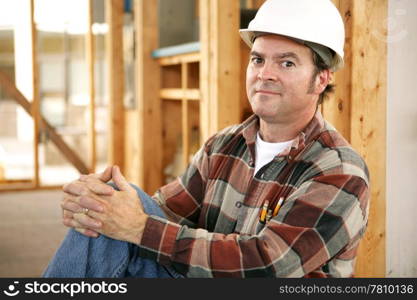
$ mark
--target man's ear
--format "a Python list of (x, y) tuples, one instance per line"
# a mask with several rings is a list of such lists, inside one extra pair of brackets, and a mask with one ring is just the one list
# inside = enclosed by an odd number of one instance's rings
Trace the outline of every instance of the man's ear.
[(328, 69), (326, 69), (319, 72), (316, 77), (316, 86), (315, 84), (316, 92), (317, 94), (321, 94), (324, 91), (328, 84), (330, 84), (333, 79), (333, 72), (332, 72)]

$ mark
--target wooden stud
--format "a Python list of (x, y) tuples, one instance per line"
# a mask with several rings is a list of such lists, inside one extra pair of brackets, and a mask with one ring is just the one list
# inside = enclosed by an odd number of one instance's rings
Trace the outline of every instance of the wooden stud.
[(263, 4), (265, 0), (246, 0), (246, 8), (249, 9), (257, 9)]
[(28, 184), (22, 183), (18, 183), (0, 184), (0, 192), (16, 192), (23, 191), (42, 190), (62, 190), (62, 185), (58, 186), (35, 186), (33, 182)]
[(175, 100), (180, 100), (184, 99), (189, 100), (199, 100), (200, 98), (200, 93), (199, 89), (186, 89), (186, 90), (174, 88), (168, 88), (164, 89), (160, 89), (160, 96), (162, 99)]
[(385, 255), (386, 251), (385, 238), (386, 214), (386, 190), (385, 186), (386, 176), (386, 109), (387, 87), (387, 29), (384, 25), (384, 21), (387, 20), (388, 0), (370, 0), (366, 1), (354, 0), (352, 12), (352, 36), (356, 37), (352, 41), (352, 75), (351, 84), (352, 88), (351, 101), (351, 142), (353, 146), (364, 158), (369, 168), (371, 180), (371, 197), (369, 223), (365, 237), (361, 244), (358, 257), (356, 276), (361, 277), (385, 277), (386, 263)]
[(210, 92), (210, 72), (211, 60), (212, 58), (210, 45), (211, 39), (210, 32), (211, 28), (210, 7), (211, 0), (199, 1), (199, 18), (200, 54), (200, 90), (201, 94), (200, 105), (200, 132), (201, 130), (200, 140), (201, 144), (207, 140), (211, 134), (211, 120), (209, 112), (211, 108), (210, 101), (211, 97)]
[(157, 60), (153, 59), (151, 55), (153, 50), (157, 49), (159, 44), (158, 19), (158, 0), (135, 0), (135, 9), (134, 13), (135, 17), (136, 37), (136, 70), (137, 77), (136, 86), (138, 106), (138, 116), (139, 120), (137, 136), (139, 140), (138, 163), (138, 168), (139, 172), (138, 181), (139, 186), (149, 193), (155, 192), (163, 183), (162, 176), (162, 139), (161, 116), (161, 102), (159, 97), (160, 81), (160, 72)]
[(343, 19), (345, 26), (345, 53), (344, 57), (345, 67), (334, 74), (333, 82), (336, 86), (335, 93), (328, 98), (330, 99), (325, 99), (322, 105), (322, 112), (324, 117), (350, 142), (351, 114), (351, 96), (352, 88), (351, 84), (352, 70), (351, 66), (352, 62), (352, 13), (353, 5), (352, 1), (340, 0), (333, 0), (333, 2), (338, 9)]
[(240, 119), (239, 77), (240, 71), (240, 58), (238, 54), (240, 52), (239, 21), (239, 1), (231, 1), (210, 0), (200, 3), (200, 28), (201, 58), (200, 75), (202, 102), (200, 111), (202, 120), (202, 138), (206, 139), (211, 135), (223, 128), (232, 124), (239, 123)]
[(158, 62), (160, 66), (164, 66), (175, 65), (182, 63), (200, 62), (200, 53), (198, 52), (193, 52), (195, 53), (190, 53), (172, 56), (164, 57), (158, 59)]
[[(182, 149), (183, 151), (182, 164), (184, 171), (188, 163), (188, 158), (190, 153), (189, 136), (189, 118), (188, 105), (187, 98), (184, 96), (182, 100)], [(182, 90), (186, 90), (188, 86), (187, 79), (188, 81), (188, 65), (185, 63), (181, 63), (181, 85)]]
[(88, 23), (87, 21), (88, 30), (86, 36), (86, 60), (88, 71), (88, 85), (89, 101), (88, 112), (89, 116), (88, 137), (88, 159), (90, 172), (93, 173), (95, 172), (96, 164), (96, 143), (95, 120), (95, 45), (94, 36), (92, 31), (93, 17), (93, 0), (88, 0)]
[(36, 26), (34, 20), (34, 0), (25, 0), (20, 2), (20, 18), (18, 18), (14, 28), (15, 70), (15, 80), (18, 87), (25, 96), (31, 102), (29, 114), (33, 119), (33, 150), (34, 172), (33, 181), (35, 186), (39, 186), (40, 182), (39, 169), (39, 137), (40, 133), (39, 128), (40, 110), (38, 65), (37, 60), (37, 35)]
[(40, 121), (41, 117), (40, 104), (39, 74), (37, 48), (37, 33), (36, 26), (34, 18), (34, 0), (30, 0), (30, 9), (31, 41), (32, 67), (31, 65), (32, 70), (33, 100), (31, 110), (32, 108), (32, 114), (34, 125), (34, 171), (35, 175), (34, 180), (36, 188), (40, 186), (39, 152), (40, 132)]
[(123, 49), (123, 33), (124, 11), (124, 1), (114, 0), (106, 0), (106, 19), (109, 26), (109, 30), (107, 38), (107, 58), (109, 74), (109, 113), (110, 117), (109, 136), (109, 164), (119, 166), (122, 172), (124, 171), (124, 152), (125, 135), (124, 131), (125, 127), (124, 120), (124, 72)]

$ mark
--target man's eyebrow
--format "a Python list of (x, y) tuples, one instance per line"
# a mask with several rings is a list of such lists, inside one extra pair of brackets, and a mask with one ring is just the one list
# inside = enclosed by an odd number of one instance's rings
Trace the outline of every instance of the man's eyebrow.
[(295, 59), (299, 64), (300, 60), (297, 54), (293, 52), (284, 52), (286, 53), (282, 53), (275, 56), (273, 57), (276, 58), (280, 59), (287, 58), (291, 58)]
[[(295, 59), (297, 62), (298, 64), (300, 61), (299, 57), (296, 53), (292, 52), (285, 52), (283, 53), (282, 53), (274, 55), (274, 59), (278, 59), (291, 58)], [(263, 54), (256, 51), (251, 51), (250, 54), (250, 56), (254, 56), (261, 57), (265, 56)]]
[(250, 56), (256, 56), (261, 57), (264, 56), (260, 53), (256, 51), (251, 51), (250, 54)]

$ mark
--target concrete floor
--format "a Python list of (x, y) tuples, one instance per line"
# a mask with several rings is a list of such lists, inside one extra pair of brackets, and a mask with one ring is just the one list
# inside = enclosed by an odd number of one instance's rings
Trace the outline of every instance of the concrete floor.
[(11, 192), (0, 192), (0, 277), (39, 277), (47, 265), (68, 230), (61, 222), (61, 215), (60, 202), (62, 198), (62, 194), (61, 190), (43, 190), (39, 191)]

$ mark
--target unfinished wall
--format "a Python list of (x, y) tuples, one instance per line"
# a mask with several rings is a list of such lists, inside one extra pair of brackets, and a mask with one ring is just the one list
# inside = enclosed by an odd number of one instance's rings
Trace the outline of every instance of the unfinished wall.
[(417, 48), (417, 1), (405, 0), (390, 0), (387, 24), (388, 28), (388, 87), (387, 120), (387, 277), (417, 277), (417, 243), (415, 236), (417, 229), (417, 203), (416, 199), (417, 191), (417, 161), (416, 157), (417, 151), (417, 86), (415, 82), (415, 71), (417, 67), (417, 58), (415, 49)]

